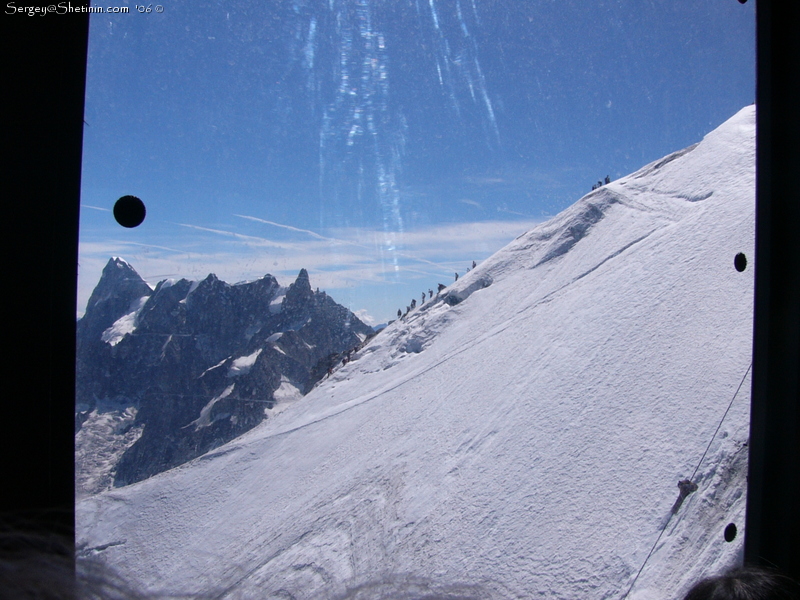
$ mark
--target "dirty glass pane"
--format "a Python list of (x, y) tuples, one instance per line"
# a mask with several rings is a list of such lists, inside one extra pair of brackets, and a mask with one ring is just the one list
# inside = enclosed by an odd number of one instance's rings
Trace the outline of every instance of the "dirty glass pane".
[[(494, 597), (633, 597), (669, 587), (676, 598), (695, 578), (739, 561), (743, 527), (752, 299), (754, 160), (754, 3), (425, 0), (293, 0), (118, 5), (128, 12), (97, 12), (91, 16), (82, 185), (76, 426), (79, 557), (99, 558), (147, 592), (272, 597), (335, 597), (364, 584), (376, 594), (404, 587)], [(140, 198), (147, 212), (138, 227), (115, 222), (114, 203), (124, 195)]]

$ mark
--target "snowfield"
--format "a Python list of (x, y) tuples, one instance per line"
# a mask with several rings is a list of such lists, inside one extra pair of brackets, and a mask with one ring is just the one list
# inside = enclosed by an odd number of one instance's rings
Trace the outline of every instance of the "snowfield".
[[(741, 561), (745, 504), (754, 270), (735, 271), (734, 256), (743, 251), (753, 265), (755, 107), (747, 107), (695, 145), (591, 192), (558, 216), (524, 234), (434, 298), (393, 323), (304, 398), (291, 403), (254, 430), (192, 462), (139, 483), (84, 499), (77, 505), (78, 555), (100, 557), (146, 590), (169, 595), (211, 593), (220, 598), (329, 598), (369, 581), (410, 581), (476, 586), (475, 598), (680, 599), (692, 582)], [(691, 478), (699, 487), (672, 516), (680, 479)], [(740, 534), (729, 544), (722, 536), (727, 523), (736, 523)]]
[(107, 329), (103, 333), (101, 339), (112, 346), (117, 345), (127, 334), (131, 334), (136, 330), (137, 324), (137, 319), (149, 296), (145, 296), (133, 302), (128, 312), (120, 318)]

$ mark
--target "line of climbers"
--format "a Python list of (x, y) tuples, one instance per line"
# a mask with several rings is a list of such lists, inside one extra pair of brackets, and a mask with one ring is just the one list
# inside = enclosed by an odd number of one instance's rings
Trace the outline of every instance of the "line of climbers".
[(358, 352), (368, 344), (378, 332), (373, 332), (366, 337), (362, 342), (343, 352), (339, 353), (333, 353), (320, 360), (315, 369), (317, 376), (315, 381), (319, 381), (323, 376), (319, 366), (324, 366), (325, 370), (325, 377), (329, 377), (334, 373), (334, 368), (341, 364), (342, 367), (352, 360), (353, 354)]
[[(336, 365), (341, 363), (342, 366), (346, 365), (351, 360), (353, 352), (358, 352), (370, 340), (372, 335), (359, 345), (341, 354), (334, 354), (327, 357), (323, 360), (328, 364), (324, 376), (331, 376)], [(404, 314), (400, 308), (397, 313), (398, 318), (403, 318), (417, 306), (417, 301), (415, 297), (407, 308)], [(437, 290), (437, 295), (443, 291), (447, 287), (439, 282)], [(429, 288), (427, 298), (432, 301), (434, 297), (433, 290)], [(427, 294), (423, 291), (420, 305), (425, 303)], [(473, 269), (478, 265), (473, 259), (471, 268)], [(455, 276), (455, 281), (458, 280), (459, 275), (456, 271)], [(466, 272), (470, 272), (470, 267), (468, 267)], [(319, 378), (323, 377), (321, 374)]]
[[(403, 318), (410, 312), (416, 308), (417, 305), (417, 300), (414, 298), (403, 313), (402, 309), (398, 309), (397, 314), (397, 318)], [(438, 283), (437, 296), (447, 287), (444, 284)], [(434, 297), (434, 293), (432, 289), (428, 289), (428, 297), (431, 301)], [(426, 298), (426, 294), (424, 291), (421, 295), (421, 301), (420, 305), (425, 303)], [(471, 268), (473, 269), (478, 265), (473, 259)], [(454, 275), (456, 281), (458, 281), (459, 275), (456, 271)], [(467, 267), (466, 272), (470, 272), (470, 267)]]
[(603, 181), (599, 180), (598, 181), (598, 182), (591, 187), (593, 191), (605, 185), (610, 183), (610, 177), (607, 175)]

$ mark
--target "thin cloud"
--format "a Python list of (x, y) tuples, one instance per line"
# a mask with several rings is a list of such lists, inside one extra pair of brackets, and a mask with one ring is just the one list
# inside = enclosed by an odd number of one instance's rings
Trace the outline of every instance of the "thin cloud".
[(130, 241), (111, 240), (112, 242), (117, 243), (121, 245), (130, 245), (152, 249), (158, 249), (180, 254), (187, 254), (186, 250), (177, 249), (158, 245), (148, 244)]
[(177, 223), (179, 226), (206, 232), (212, 233), (244, 240), (254, 242), (259, 245), (273, 247), (288, 249), (296, 248), (296, 244), (274, 242), (274, 241), (261, 237), (248, 235), (230, 231), (216, 229), (200, 226), (183, 223)]
[(520, 234), (539, 224), (540, 220), (530, 219), (526, 221), (485, 221), (449, 224), (444, 226), (426, 228), (404, 233), (404, 242), (417, 250), (445, 255), (460, 254), (471, 249), (480, 248), (488, 244), (493, 246), (504, 241), (508, 243)]
[(472, 176), (464, 178), (466, 179), (464, 180), (472, 184), (479, 185), (492, 185), (503, 184), (507, 183), (507, 179), (499, 177), (481, 176)]
[(364, 323), (371, 326), (376, 323), (376, 319), (370, 315), (367, 309), (361, 309), (359, 310), (353, 311), (356, 316)]
[[(368, 246), (343, 236), (341, 237), (326, 237), (312, 231), (270, 221), (251, 216), (234, 214), (234, 216), (286, 229), (292, 231), (304, 233), (322, 241), (330, 242), (362, 248), (371, 252), (376, 248)], [(405, 258), (438, 267), (440, 267), (440, 264), (423, 258), (407, 254), (401, 251), (395, 251), (395, 255)], [(362, 230), (345, 230), (352, 235), (363, 236)], [(379, 232), (375, 232), (373, 239), (377, 239)]]
[(475, 200), (464, 198), (465, 199), (460, 199), (459, 202), (475, 207), (482, 210), (483, 208), (481, 204)]
[(324, 241), (338, 241), (342, 243), (348, 243), (341, 240), (336, 240), (332, 238), (327, 238), (311, 230), (304, 229), (267, 220), (256, 217), (246, 215), (234, 214), (236, 217), (274, 226), (296, 232), (303, 233)]
[(84, 204), (81, 204), (80, 206), (81, 208), (85, 208), (106, 212), (112, 212), (111, 209)]
[(530, 218), (530, 215), (526, 215), (526, 214), (510, 210), (506, 208), (498, 207), (497, 206), (497, 211), (503, 213), (510, 214), (527, 218)]

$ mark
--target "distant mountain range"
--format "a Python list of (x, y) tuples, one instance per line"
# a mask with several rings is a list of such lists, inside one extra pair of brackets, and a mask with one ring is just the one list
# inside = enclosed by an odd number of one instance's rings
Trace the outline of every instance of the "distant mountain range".
[(252, 282), (230, 285), (212, 274), (201, 281), (163, 280), (153, 289), (121, 258), (110, 258), (89, 300), (84, 317), (77, 323), (76, 478), (79, 496), (138, 481), (197, 457), (251, 429), (275, 410), (308, 392), (341, 355), (364, 343), (374, 331), (324, 292), (312, 291), (307, 270), (301, 270), (295, 282), (284, 289), (271, 274)]

